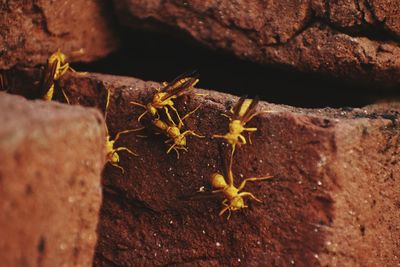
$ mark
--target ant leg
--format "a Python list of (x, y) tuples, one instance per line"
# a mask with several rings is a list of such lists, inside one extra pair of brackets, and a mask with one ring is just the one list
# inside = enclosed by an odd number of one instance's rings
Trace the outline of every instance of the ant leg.
[[(176, 124), (172, 118), (167, 107), (165, 105), (164, 107), (165, 113), (169, 121), (175, 126), (176, 126)], [(179, 116), (178, 117), (180, 120)]]
[(249, 128), (243, 128), (244, 131), (253, 132), (257, 131), (257, 128), (255, 127), (251, 127)]
[(225, 211), (228, 210), (229, 214), (228, 215), (227, 220), (229, 220), (231, 215), (231, 206), (227, 204), (228, 200), (227, 199), (223, 199), (225, 200), (221, 203), (226, 207), (224, 208), (220, 211), (219, 216), (222, 216)]
[(62, 88), (61, 90), (63, 95), (68, 105), (69, 104), (70, 104), (69, 98), (67, 97), (66, 93)]
[(228, 221), (230, 219), (232, 212), (231, 214), (231, 209), (228, 210), (229, 213), (227, 219)]
[(228, 172), (228, 182), (229, 186), (233, 186), (234, 184), (234, 178), (232, 168), (233, 162), (233, 158), (236, 146), (235, 144), (233, 145), (232, 146), (232, 150), (230, 159), (229, 163)]
[(147, 110), (141, 114), (138, 118), (137, 121), (140, 123), (141, 120), (144, 115), (148, 113), (147, 107), (144, 105), (140, 103), (134, 101), (130, 101), (130, 104), (142, 107), (143, 108)]
[(260, 111), (255, 113), (251, 115), (247, 121), (248, 122), (254, 118), (255, 117), (261, 114), (268, 113), (274, 113), (277, 111), (273, 111), (267, 110), (269, 111), (264, 110), (266, 111)]
[(245, 138), (242, 134), (239, 134), (238, 136), (239, 140), (243, 143), (240, 144), (244, 145), (248, 143), (247, 142)]
[(250, 197), (250, 198), (255, 200), (256, 201), (261, 203), (262, 201), (254, 196), (252, 193), (248, 192), (243, 192), (237, 195), (240, 197), (246, 197), (246, 196)]
[(130, 104), (142, 107), (146, 109), (148, 108), (143, 104), (133, 101), (130, 101)]
[[(170, 105), (169, 106), (175, 113), (177, 117), (179, 122), (178, 125), (181, 126), (177, 128), (179, 128), (183, 126), (184, 124), (178, 112), (174, 106)], [(176, 125), (174, 121), (172, 119), (170, 115), (167, 107), (164, 107), (166, 111), (168, 119), (173, 123), (175, 124), (173, 125)]]
[(198, 134), (193, 131), (191, 131), (191, 133), (192, 135), (197, 137), (200, 138), (205, 138), (205, 136)]
[(56, 75), (55, 80), (57, 80), (67, 72), (70, 67), (68, 63), (63, 64), (65, 65), (60, 66), (58, 70), (61, 71), (57, 74), (59, 75)]
[(238, 188), (238, 191), (242, 190), (245, 186), (247, 182), (252, 181), (261, 181), (273, 178), (273, 176), (264, 176), (266, 177), (252, 178), (248, 178), (242, 181), (242, 182)]
[[(167, 151), (167, 154), (169, 154), (172, 149), (176, 150), (175, 146), (177, 145), (175, 143), (171, 145)], [(170, 139), (165, 142), (168, 143), (174, 140)]]
[(114, 139), (114, 141), (116, 141), (120, 138), (121, 134), (124, 134), (132, 132), (139, 131), (144, 129), (144, 127), (142, 127), (140, 128), (127, 130), (121, 131), (117, 133)]
[(137, 121), (140, 123), (141, 120), (144, 115), (148, 113), (147, 109), (146, 111), (141, 114), (138, 118)]
[(119, 147), (114, 150), (116, 152), (121, 151), (125, 151), (132, 155), (137, 156), (138, 156), (137, 154), (133, 152), (129, 149), (125, 147)]
[(244, 132), (245, 131), (249, 132), (249, 143), (252, 144), (251, 136), (251, 132), (253, 132), (257, 131), (257, 128), (253, 127), (254, 128), (244, 128)]
[(187, 135), (191, 135), (195, 136), (199, 138), (205, 138), (205, 136), (200, 135), (191, 130), (188, 130), (184, 132), (180, 135), (186, 136)]
[(225, 117), (227, 117), (231, 122), (232, 118), (230, 116), (223, 113), (220, 114)]
[(210, 95), (207, 93), (197, 93), (194, 95), (198, 96), (202, 96), (202, 97)]
[(185, 115), (180, 122), (181, 123), (178, 128), (181, 128), (183, 125), (183, 121), (189, 117), (189, 116), (195, 112), (200, 108), (202, 104), (200, 104), (200, 105), (196, 107), (196, 108)]
[(177, 155), (177, 158), (178, 160), (180, 155), (178, 149), (176, 149), (175, 147), (173, 148)]
[(106, 104), (104, 113), (105, 121), (107, 120), (108, 111), (110, 100), (110, 90), (107, 90)]
[(213, 190), (212, 193), (218, 193), (223, 191), (223, 189), (219, 189), (217, 190)]
[(79, 72), (74, 69), (73, 68), (69, 66), (68, 69), (74, 73), (77, 73), (79, 75), (86, 75), (89, 73), (87, 72)]
[(202, 105), (201, 103), (200, 105), (199, 105), (194, 109), (185, 115), (182, 119), (183, 122), (186, 118), (187, 118), (192, 114), (198, 110)]
[[(220, 211), (219, 216), (222, 216), (228, 209), (230, 212), (230, 206), (229, 206), (225, 204), (227, 206), (225, 207)], [(230, 216), (229, 214), (228, 218)]]
[(76, 56), (83, 55), (85, 54), (85, 50), (84, 48), (80, 48), (80, 49), (72, 51), (71, 54), (71, 55), (75, 57)]
[(217, 138), (228, 139), (224, 136), (226, 135), (219, 135), (215, 134), (217, 135), (212, 135), (212, 138)]
[(73, 72), (75, 73), (82, 74), (80, 75), (85, 74), (86, 76), (87, 72), (79, 72), (74, 69), (73, 68), (69, 66), (68, 69)]
[(124, 169), (122, 167), (115, 163), (110, 163), (111, 165), (115, 167), (120, 169), (123, 175), (125, 173)]
[(253, 114), (247, 119), (247, 122), (251, 121), (254, 117), (262, 113), (263, 112), (257, 112)]

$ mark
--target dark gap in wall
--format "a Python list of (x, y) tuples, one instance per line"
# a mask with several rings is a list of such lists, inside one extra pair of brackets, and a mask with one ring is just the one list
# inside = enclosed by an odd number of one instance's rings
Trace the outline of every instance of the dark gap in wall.
[(265, 66), (236, 58), (232, 56), (205, 48), (189, 40), (175, 38), (173, 34), (162, 34), (137, 30), (121, 30), (122, 41), (120, 50), (97, 62), (73, 65), (78, 70), (136, 77), (144, 80), (169, 81), (182, 73), (196, 69), (200, 74), (200, 82), (197, 87), (211, 89), (238, 95), (246, 94), (250, 96), (258, 95), (264, 100), (269, 102), (309, 108), (330, 107), (361, 107), (372, 103), (379, 99), (390, 98), (399, 93), (395, 88), (380, 88), (376, 85), (359, 84), (349, 81), (326, 77), (318, 74), (299, 73), (288, 69)]

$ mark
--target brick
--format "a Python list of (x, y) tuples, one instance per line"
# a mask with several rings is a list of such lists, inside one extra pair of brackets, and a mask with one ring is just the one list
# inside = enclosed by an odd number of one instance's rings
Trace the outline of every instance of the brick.
[(313, 72), (365, 83), (373, 82), (388, 86), (398, 85), (400, 81), (400, 52), (399, 41), (400, 33), (399, 0), (375, 0), (367, 1), (345, 0), (335, 1), (329, 0), (293, 1), (289, 0), (277, 1), (206, 1), (194, 0), (182, 2), (170, 0), (166, 1), (157, 0), (151, 1), (122, 0), (114, 2), (118, 18), (123, 25), (134, 28), (151, 29), (170, 33), (172, 28), (182, 38), (189, 36), (196, 41), (215, 50), (223, 51), (241, 58), (264, 64), (281, 66), (305, 72)]
[(105, 158), (104, 144), (105, 132), (102, 116), (97, 110), (40, 101), (28, 101), (19, 96), (13, 96), (0, 92), (0, 224), (0, 258), (3, 266), (91, 266), (97, 237), (96, 230), (102, 195), (100, 180)]
[[(276, 112), (261, 115), (247, 125), (259, 128), (252, 136), (253, 144), (241, 147), (235, 156), (234, 169), (237, 183), (245, 177), (273, 175), (274, 179), (269, 182), (249, 184), (246, 188), (260, 198), (264, 203), (249, 202), (249, 208), (232, 214), (230, 220), (218, 216), (222, 198), (192, 198), (201, 187), (210, 189), (209, 176), (216, 171), (224, 171), (223, 161), (230, 153), (217, 139), (211, 139), (212, 134), (226, 132), (228, 120), (222, 115), (238, 98), (231, 95), (198, 89), (209, 94), (204, 97), (189, 95), (175, 102), (182, 115), (201, 104), (200, 110), (186, 121), (186, 126), (205, 135), (204, 139), (188, 138), (188, 151), (177, 160), (175, 154), (166, 154), (166, 147), (162, 138), (147, 131), (148, 138), (140, 138), (133, 134), (122, 137), (118, 144), (132, 149), (140, 155), (136, 157), (121, 153), (121, 164), (126, 170), (125, 174), (108, 164), (104, 173), (104, 198), (98, 231), (99, 239), (94, 262), (96, 266), (120, 265), (125, 266), (167, 265), (182, 266), (236, 266), (242, 264), (253, 266), (393, 266), (399, 263), (400, 209), (397, 196), (400, 191), (400, 155), (399, 106), (395, 104), (377, 104), (363, 108), (331, 109), (301, 109), (262, 102), (259, 107)], [(112, 94), (108, 120), (111, 136), (121, 130), (141, 127), (136, 119), (144, 110), (129, 105), (130, 101), (147, 102), (158, 84), (133, 78), (96, 74), (81, 76), (67, 74), (61, 81), (61, 86), (67, 90), (72, 102), (104, 109), (105, 89), (111, 90)]]

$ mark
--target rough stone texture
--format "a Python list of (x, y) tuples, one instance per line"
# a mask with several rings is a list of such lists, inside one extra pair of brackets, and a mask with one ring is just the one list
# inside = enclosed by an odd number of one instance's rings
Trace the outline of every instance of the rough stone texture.
[[(16, 64), (33, 66), (39, 64), (44, 64), (51, 53), (55, 52), (59, 48), (67, 55), (69, 61), (88, 61), (97, 59), (106, 55), (116, 48), (117, 44), (116, 36), (112, 30), (109, 18), (110, 13), (105, 1), (85, 0), (73, 1), (69, 0), (61, 1), (33, 0), (24, 1), (12, 0), (10, 1), (1, 1), (0, 6), (1, 13), (0, 20), (0, 69), (8, 69)], [(83, 49), (84, 54), (78, 53), (79, 49)]]
[(275, 64), (293, 67), (299, 70), (309, 72), (317, 72), (364, 82), (373, 81), (388, 85), (400, 84), (400, 0), (334, 0), (264, 1), (212, 1), (138, 0), (113, 1), (118, 15), (123, 24), (134, 27), (152, 27), (158, 30), (169, 30), (170, 26), (188, 34), (196, 40), (210, 47), (223, 50), (234, 54), (239, 57), (262, 63)]
[[(166, 148), (162, 138), (147, 132), (148, 138), (140, 138), (132, 134), (122, 137), (117, 145), (127, 146), (138, 153), (138, 158), (121, 152), (121, 164), (126, 170), (125, 175), (111, 165), (106, 167), (103, 178), (104, 198), (98, 231), (99, 238), (94, 262), (95, 266), (341, 266), (398, 266), (400, 257), (400, 204), (397, 196), (400, 191), (400, 110), (397, 104), (380, 104), (360, 109), (328, 109), (308, 110), (262, 103), (260, 107), (276, 112), (258, 117), (248, 125), (259, 128), (252, 136), (253, 144), (240, 148), (235, 156), (234, 169), (237, 184), (244, 177), (272, 174), (276, 178), (269, 182), (249, 184), (246, 189), (262, 199), (263, 203), (249, 202), (250, 208), (233, 214), (230, 220), (217, 216), (221, 206), (221, 198), (203, 198), (196, 193), (201, 187), (210, 188), (209, 179), (211, 173), (225, 169), (222, 163), (230, 151), (220, 147), (220, 141), (211, 139), (212, 134), (226, 132), (228, 119), (220, 115), (238, 98), (225, 94), (208, 91), (205, 97), (191, 95), (176, 101), (178, 110), (183, 114), (202, 103), (200, 110), (186, 121), (188, 127), (205, 135), (206, 139), (188, 138), (189, 152), (181, 154), (179, 161), (174, 154), (165, 154)], [(61, 84), (67, 91), (72, 102), (99, 107), (104, 110), (105, 88), (110, 89), (112, 94), (108, 123), (112, 137), (117, 131), (140, 127), (136, 119), (143, 110), (129, 105), (132, 100), (144, 103), (159, 85), (131, 78), (94, 74), (83, 76), (69, 74), (61, 79)]]
[(27, 101), (18, 96), (13, 96), (0, 92), (0, 237), (0, 261), (2, 266), (91, 266), (97, 237), (96, 230), (101, 199), (101, 187), (100, 183), (101, 173), (104, 163), (104, 145), (105, 131), (101, 114), (96, 110), (40, 101)]

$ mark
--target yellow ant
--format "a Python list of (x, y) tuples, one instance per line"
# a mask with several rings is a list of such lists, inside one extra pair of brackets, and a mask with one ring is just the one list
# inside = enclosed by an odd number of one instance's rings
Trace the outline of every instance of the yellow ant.
[(235, 187), (234, 182), (234, 178), (232, 170), (232, 158), (231, 156), (229, 166), (227, 172), (228, 182), (222, 174), (218, 173), (213, 173), (211, 177), (211, 183), (214, 189), (218, 189), (212, 192), (215, 193), (222, 192), (225, 198), (222, 203), (223, 207), (219, 214), (221, 216), (227, 211), (229, 211), (228, 220), (231, 215), (231, 211), (234, 211), (249, 207), (244, 203), (244, 198), (248, 197), (258, 202), (262, 202), (261, 200), (255, 197), (252, 193), (248, 192), (239, 192), (243, 190), (247, 182), (254, 181), (261, 181), (273, 178), (272, 176), (268, 176), (256, 178), (247, 178), (242, 181), (239, 187)]
[[(106, 149), (107, 161), (113, 166), (119, 168), (122, 172), (123, 173), (125, 172), (123, 168), (117, 164), (120, 162), (120, 158), (118, 152), (121, 151), (125, 151), (132, 155), (137, 156), (137, 154), (136, 154), (129, 149), (125, 147), (121, 147), (115, 148), (114, 145), (116, 141), (120, 138), (121, 134), (124, 134), (141, 130), (144, 128), (126, 130), (118, 132), (113, 140), (110, 138), (109, 131), (107, 125), (108, 124), (105, 124), (107, 136), (106, 137), (106, 144), (105, 142)], [(106, 123), (108, 110), (110, 99), (110, 92), (111, 91), (107, 90), (107, 96), (105, 113), (104, 118), (105, 116), (105, 121)]]
[(177, 154), (177, 158), (179, 159), (179, 150), (183, 150), (187, 152), (188, 151), (186, 147), (187, 142), (186, 135), (192, 135), (200, 138), (204, 138), (205, 136), (200, 135), (191, 130), (187, 130), (181, 133), (181, 129), (183, 125), (183, 121), (188, 118), (188, 117), (199, 109), (201, 105), (200, 105), (184, 116), (177, 126), (172, 120), (168, 124), (162, 120), (157, 118), (152, 120), (152, 124), (169, 138), (165, 143), (167, 144), (172, 143), (172, 144), (167, 151), (167, 155), (173, 149)]
[[(55, 82), (69, 70), (76, 72), (75, 70), (71, 68), (68, 62), (66, 62), (66, 55), (64, 54), (59, 49), (48, 58), (46, 68), (42, 80), (41, 87), (41, 98), (46, 101), (50, 101), (53, 99), (55, 88)], [(61, 91), (68, 105), (70, 102), (65, 92), (61, 87)], [(84, 72), (80, 74), (85, 74)]]
[(180, 75), (174, 80), (170, 83), (163, 82), (163, 88), (157, 88), (156, 91), (157, 91), (153, 96), (152, 101), (146, 105), (137, 102), (131, 101), (130, 103), (134, 105), (142, 107), (146, 109), (138, 118), (139, 123), (145, 114), (149, 113), (153, 117), (160, 118), (158, 111), (160, 109), (164, 109), (167, 117), (170, 122), (175, 124), (169, 112), (169, 108), (174, 111), (179, 121), (179, 124), (183, 124), (178, 112), (174, 106), (173, 100), (185, 94), (196, 85), (199, 81), (196, 75), (192, 76), (188, 75)]
[[(229, 128), (229, 132), (224, 135), (213, 135), (212, 138), (221, 138), (225, 139), (228, 143), (232, 145), (231, 160), (232, 160), (235, 151), (236, 145), (240, 146), (248, 143), (242, 133), (246, 131), (249, 132), (254, 132), (258, 129), (254, 127), (246, 128), (245, 125), (256, 116), (262, 113), (266, 113), (271, 111), (264, 111), (256, 112), (256, 108), (258, 104), (259, 100), (257, 97), (253, 100), (254, 99), (246, 99), (246, 96), (242, 96), (234, 106), (230, 110), (231, 116), (223, 114), (222, 115), (230, 119)], [(251, 145), (251, 140), (249, 137), (249, 141)]]

